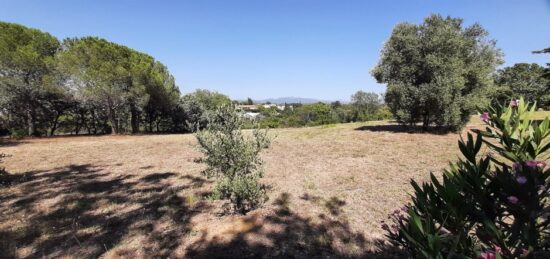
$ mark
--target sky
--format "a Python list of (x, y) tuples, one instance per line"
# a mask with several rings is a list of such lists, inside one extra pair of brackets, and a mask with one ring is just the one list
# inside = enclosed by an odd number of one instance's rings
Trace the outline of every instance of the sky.
[(149, 54), (168, 66), (182, 92), (187, 93), (199, 88), (217, 91), (236, 99), (260, 99), (292, 96), (314, 98), (322, 100), (349, 100), (350, 95), (359, 90), (382, 93), (386, 86), (377, 83), (369, 73), (378, 61), (380, 51), (395, 25), (401, 22), (421, 23), (423, 19), (433, 13), (463, 18), (466, 25), (477, 22), (487, 29), (504, 53), (505, 66), (521, 62), (550, 63), (550, 55), (532, 54), (531, 51), (550, 47), (550, 0), (400, 0), (360, 1), (344, 0), (230, 0), (160, 1), (108, 0), (80, 1), (62, 0), (52, 1), (0, 0), (0, 21), (12, 22), (46, 31), (61, 39), (69, 37), (97, 36)]

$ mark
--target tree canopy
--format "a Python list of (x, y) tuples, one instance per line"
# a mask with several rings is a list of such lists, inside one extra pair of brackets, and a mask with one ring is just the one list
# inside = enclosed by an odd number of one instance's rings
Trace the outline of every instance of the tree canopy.
[(519, 63), (512, 66), (501, 69), (496, 75), (495, 81), (497, 85), (496, 98), (497, 102), (501, 103), (512, 97), (518, 99), (522, 97), (529, 102), (536, 102), (539, 107), (547, 108), (550, 107), (550, 97), (548, 94), (548, 90), (550, 90), (550, 79), (545, 77), (546, 69), (543, 67), (535, 63)]
[(463, 19), (431, 15), (421, 24), (400, 23), (394, 29), (389, 39), (385, 44), (381, 53), (381, 57), (376, 67), (372, 70), (372, 74), (378, 82), (387, 84), (387, 91), (385, 97), (385, 101), (398, 121), (402, 123), (411, 124), (422, 122), (424, 127), (434, 125), (457, 129), (464, 125), (468, 120), (470, 115), (478, 105), (487, 103), (486, 92), (493, 83), (492, 76), (497, 65), (502, 63), (500, 50), (496, 48), (495, 41), (488, 38), (488, 32), (477, 23), (464, 28)]
[(59, 128), (64, 132), (77, 134), (86, 128), (89, 134), (152, 131), (184, 131), (185, 118), (180, 103), (180, 93), (173, 77), (164, 65), (148, 55), (125, 46), (95, 37), (69, 38), (60, 43), (56, 38), (47, 33), (15, 24), (1, 22), (0, 27), (0, 90), (1, 128), (8, 129), (13, 133), (25, 130), (24, 135), (53, 135)]
[(59, 40), (47, 33), (12, 23), (0, 22), (0, 105), (4, 113), (16, 114), (13, 124), (18, 124), (21, 129), (26, 128), (27, 135), (37, 135), (37, 122), (42, 118), (48, 116), (48, 106), (53, 105), (50, 101), (54, 95), (60, 92), (52, 82), (54, 56), (60, 47)]

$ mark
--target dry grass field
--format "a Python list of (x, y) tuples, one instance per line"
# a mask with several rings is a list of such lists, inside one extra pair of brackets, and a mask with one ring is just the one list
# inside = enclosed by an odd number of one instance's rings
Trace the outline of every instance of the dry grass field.
[(21, 258), (229, 258), (258, 257), (272, 258), (347, 257), (376, 258), (401, 257), (400, 253), (384, 242), (380, 224), (392, 210), (407, 202), (410, 179), (426, 180), (431, 172), (439, 173), (458, 153), (456, 133), (438, 134), (401, 132), (393, 125), (383, 122), (344, 124), (307, 128), (270, 130), (275, 139), (271, 148), (263, 153), (266, 172), (264, 180), (269, 186), (269, 199), (263, 207), (244, 216), (227, 214), (224, 201), (209, 200), (208, 194), (213, 182), (200, 175), (202, 165), (193, 162), (199, 155), (193, 135), (167, 135), (72, 137), (33, 139), (3, 143), (0, 152), (10, 155), (3, 164), (10, 174), (10, 185), (0, 189), (0, 255)]

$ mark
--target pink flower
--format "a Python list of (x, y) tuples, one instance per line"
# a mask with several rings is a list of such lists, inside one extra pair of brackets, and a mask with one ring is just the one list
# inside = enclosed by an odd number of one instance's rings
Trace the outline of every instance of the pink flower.
[(490, 251), (485, 251), (487, 252), (482, 252), (478, 258), (481, 259), (496, 259), (496, 254), (494, 252)]
[(394, 224), (392, 224), (391, 227), (393, 231), (398, 232), (399, 230), (399, 226), (398, 226)]
[(507, 198), (508, 202), (510, 202), (512, 204), (517, 204), (519, 200), (516, 196), (508, 196)]
[(495, 252), (498, 254), (500, 254), (502, 250), (500, 246), (496, 245), (494, 245)]
[(490, 116), (488, 112), (484, 112), (480, 117), (481, 120), (485, 122), (488, 122), (490, 120)]
[(518, 105), (518, 100), (514, 99), (512, 99), (510, 103), (510, 107), (517, 107)]
[(522, 176), (517, 176), (516, 179), (517, 182), (522, 185), (526, 183), (527, 181), (526, 177)]
[(385, 223), (384, 222), (381, 226), (382, 229), (388, 231), (390, 230), (388, 225)]
[(533, 168), (533, 169), (538, 167), (543, 168), (547, 165), (546, 164), (544, 161), (532, 160), (530, 160), (525, 162), (526, 166), (531, 167), (529, 168)]

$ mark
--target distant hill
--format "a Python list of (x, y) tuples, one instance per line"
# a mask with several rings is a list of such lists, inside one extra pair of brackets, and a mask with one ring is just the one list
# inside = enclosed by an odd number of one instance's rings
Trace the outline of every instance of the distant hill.
[(274, 104), (295, 103), (309, 104), (314, 103), (321, 102), (326, 103), (330, 103), (331, 101), (315, 99), (311, 98), (291, 97), (282, 97), (278, 98), (271, 98), (260, 100), (254, 100), (255, 103), (265, 103), (269, 102)]

